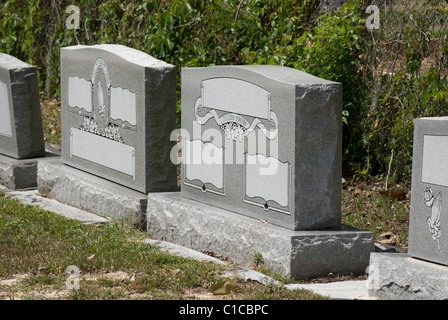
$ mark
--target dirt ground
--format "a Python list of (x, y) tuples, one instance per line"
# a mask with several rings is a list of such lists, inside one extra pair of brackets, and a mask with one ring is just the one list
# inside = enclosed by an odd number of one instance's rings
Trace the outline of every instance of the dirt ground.
[(343, 221), (350, 221), (352, 226), (368, 230), (373, 232), (375, 237), (375, 242), (383, 244), (387, 246), (394, 246), (403, 252), (407, 252), (407, 238), (409, 227), (410, 195), (411, 197), (410, 185), (402, 184), (386, 185), (385, 181), (373, 178), (358, 177), (343, 179), (342, 200), (342, 213)]

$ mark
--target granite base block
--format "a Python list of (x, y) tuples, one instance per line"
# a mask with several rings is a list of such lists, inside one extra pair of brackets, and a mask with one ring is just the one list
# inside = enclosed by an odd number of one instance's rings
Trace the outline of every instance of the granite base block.
[(0, 155), (0, 184), (4, 186), (8, 189), (13, 190), (30, 189), (37, 188), (37, 172), (38, 162), (49, 159), (53, 159), (58, 156), (47, 152), (45, 156), (36, 158), (24, 159), (17, 159), (9, 157), (4, 155)]
[(368, 286), (368, 292), (369, 296), (376, 297), (387, 300), (443, 300), (448, 299), (448, 267), (438, 264), (414, 258), (405, 253), (372, 253), (370, 260)]
[(148, 197), (147, 220), (147, 230), (153, 237), (202, 251), (211, 252), (244, 265), (253, 265), (256, 257), (271, 271), (298, 279), (328, 275), (330, 273), (364, 273), (369, 263), (370, 253), (374, 251), (373, 233), (345, 226), (338, 230), (308, 231), (294, 231), (267, 223), (263, 221), (238, 214), (192, 200), (181, 197), (180, 192), (172, 193), (150, 193)]
[(133, 226), (144, 230), (146, 227), (146, 215), (147, 195), (133, 190), (115, 183), (66, 165), (60, 160), (48, 161), (39, 163), (37, 173), (37, 182), (39, 194), (45, 197), (51, 198), (75, 207), (77, 207), (92, 213), (114, 218), (122, 219)]

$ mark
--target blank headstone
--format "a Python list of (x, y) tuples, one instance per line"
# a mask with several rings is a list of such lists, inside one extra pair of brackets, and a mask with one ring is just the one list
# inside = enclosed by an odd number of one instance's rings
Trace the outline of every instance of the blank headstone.
[(408, 252), (411, 256), (442, 264), (448, 265), (448, 145), (448, 117), (418, 118), (414, 123), (414, 131), (412, 177)]
[(277, 66), (218, 66), (220, 67), (182, 68), (182, 196), (295, 230), (313, 230), (341, 227), (341, 176), (342, 84), (321, 79), (295, 69)]
[(144, 193), (156, 191), (174, 191), (177, 187), (177, 169), (170, 159), (170, 152), (176, 141), (170, 141), (171, 132), (176, 129), (176, 67), (156, 59), (140, 51), (119, 45), (67, 46), (61, 49), (62, 147), (62, 159), (64, 163)]
[(0, 154), (19, 159), (39, 157), (45, 155), (45, 150), (42, 126), (42, 122), (37, 72), (35, 67), (7, 54), (0, 53)]

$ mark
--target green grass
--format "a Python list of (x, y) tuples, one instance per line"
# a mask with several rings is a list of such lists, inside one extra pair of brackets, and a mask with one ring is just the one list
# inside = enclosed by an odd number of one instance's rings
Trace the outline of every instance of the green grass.
[[(171, 255), (143, 241), (148, 235), (123, 223), (88, 226), (34, 206), (24, 205), (0, 191), (0, 298), (43, 299), (166, 299), (192, 299), (207, 296), (207, 291), (213, 284), (223, 280), (221, 273), (229, 267), (187, 259)], [(229, 299), (294, 299), (301, 300), (322, 299), (324, 298), (307, 290), (289, 290), (281, 286), (266, 286), (256, 283), (248, 283), (233, 279), (224, 279), (228, 281), (236, 281), (241, 290), (223, 297)], [(80, 269), (79, 289), (66, 290), (66, 281), (69, 275), (65, 273), (66, 268), (73, 265)], [(2, 284), (1, 280), (18, 278), (18, 275), (27, 275), (12, 285)], [(113, 278), (106, 277), (118, 271), (124, 272), (129, 277)], [(48, 292), (57, 292), (56, 296), (48, 297)]]

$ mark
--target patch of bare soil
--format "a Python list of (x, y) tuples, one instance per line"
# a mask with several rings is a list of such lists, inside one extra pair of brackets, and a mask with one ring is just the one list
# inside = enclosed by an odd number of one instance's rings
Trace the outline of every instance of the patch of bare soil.
[(29, 272), (24, 274), (17, 274), (5, 279), (0, 279), (0, 300), (22, 300), (23, 298), (27, 298), (32, 297), (36, 299), (55, 300), (60, 299), (64, 299), (69, 296), (70, 292), (67, 290), (63, 290), (46, 286), (40, 285), (36, 286), (31, 289), (24, 284), (24, 281), (32, 275)]
[[(5, 279), (0, 279), (0, 300), (22, 300), (23, 298), (27, 298), (51, 300), (65, 299), (69, 297), (71, 293), (70, 289), (54, 287), (47, 285), (41, 285), (39, 284), (31, 286), (26, 284), (25, 281), (33, 274), (27, 273), (23, 274), (17, 274)], [(133, 281), (133, 275), (130, 275), (122, 271), (118, 271), (114, 272), (100, 272), (92, 274), (87, 274), (80, 277), (81, 280), (96, 281), (101, 279), (114, 281), (125, 280)], [(137, 299), (140, 298), (136, 295), (131, 298)]]

